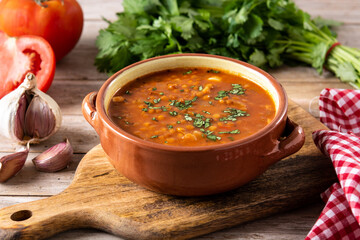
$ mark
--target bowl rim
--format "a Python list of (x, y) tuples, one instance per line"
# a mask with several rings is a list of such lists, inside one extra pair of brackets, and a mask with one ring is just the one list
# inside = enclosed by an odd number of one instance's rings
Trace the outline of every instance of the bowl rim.
[[(126, 140), (142, 146), (142, 147), (160, 150), (186, 152), (197, 152), (222, 149), (237, 147), (257, 140), (267, 134), (273, 129), (287, 116), (288, 104), (288, 98), (284, 88), (274, 77), (265, 71), (253, 65), (240, 60), (222, 56), (210, 54), (196, 53), (183, 53), (179, 54), (164, 55), (151, 58), (136, 62), (116, 72), (105, 81), (98, 92), (96, 99), (96, 110), (104, 124), (119, 136)], [(148, 141), (140, 138), (127, 132), (115, 124), (106, 113), (105, 106), (105, 98), (106, 92), (111, 82), (115, 80), (121, 73), (135, 66), (151, 61), (155, 61), (159, 59), (177, 57), (183, 57), (181, 56), (189, 57), (194, 56), (208, 58), (217, 58), (234, 62), (242, 65), (258, 72), (267, 78), (275, 89), (279, 96), (279, 108), (273, 120), (263, 128), (251, 135), (242, 139), (236, 140), (232, 142), (201, 146), (183, 146), (169, 145)]]

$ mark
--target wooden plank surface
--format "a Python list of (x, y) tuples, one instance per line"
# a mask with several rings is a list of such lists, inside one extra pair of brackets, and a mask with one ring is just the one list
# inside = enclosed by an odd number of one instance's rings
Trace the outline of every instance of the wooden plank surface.
[[(109, 0), (100, 1), (90, 0), (79, 1), (84, 10), (85, 22), (83, 33), (81, 38), (75, 49), (59, 63), (58, 62), (54, 82), (48, 93), (59, 103), (64, 115), (63, 123), (59, 132), (47, 142), (32, 148), (32, 156), (57, 143), (64, 137), (68, 137), (73, 145), (76, 154), (70, 168), (59, 173), (49, 174), (36, 172), (30, 160), (20, 174), (5, 184), (0, 184), (0, 208), (20, 202), (26, 202), (53, 195), (62, 191), (69, 185), (73, 177), (77, 164), (84, 154), (99, 142), (97, 135), (91, 127), (86, 123), (81, 114), (81, 100), (89, 92), (98, 89), (107, 78), (106, 74), (98, 72), (93, 64), (96, 53), (95, 39), (100, 28), (106, 27), (102, 17), (112, 20), (116, 19), (115, 12), (122, 10), (121, 1)], [(303, 239), (320, 213), (323, 204), (319, 203), (294, 211), (236, 227), (202, 237), (201, 239)], [(313, 69), (305, 67), (282, 67), (282, 68), (270, 71), (284, 86), (290, 98), (307, 111), (312, 99), (317, 97), (322, 89), (326, 87), (343, 88), (350, 88), (347, 84), (340, 83), (338, 79), (328, 73), (320, 77)], [(360, 0), (320, 0), (316, 1), (308, 0), (296, 0), (295, 2), (303, 9), (314, 16), (320, 16), (344, 22), (344, 25), (337, 29), (339, 42), (350, 46), (360, 48)], [(114, 239), (111, 235), (93, 230), (72, 231), (53, 237), (53, 239), (86, 239), (90, 236), (94, 236), (94, 239)], [(4, 139), (0, 139), (0, 156), (16, 150), (17, 146), (10, 143)]]

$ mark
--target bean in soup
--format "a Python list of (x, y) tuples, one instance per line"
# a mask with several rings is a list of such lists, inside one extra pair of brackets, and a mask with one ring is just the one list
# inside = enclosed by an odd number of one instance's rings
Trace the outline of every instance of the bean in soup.
[(267, 91), (255, 83), (240, 76), (217, 70), (202, 68), (179, 68), (154, 73), (141, 77), (119, 89), (112, 99), (108, 109), (108, 114), (114, 123), (124, 130), (142, 139), (162, 144), (182, 146), (200, 146), (227, 143), (248, 137), (266, 126), (274, 117), (276, 112), (275, 105), (272, 98)]

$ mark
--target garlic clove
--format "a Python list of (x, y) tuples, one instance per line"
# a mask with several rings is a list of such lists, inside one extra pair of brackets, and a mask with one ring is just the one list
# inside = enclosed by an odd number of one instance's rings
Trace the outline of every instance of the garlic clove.
[(19, 100), (18, 107), (18, 108), (15, 114), (14, 131), (15, 136), (19, 139), (23, 139), (25, 134), (25, 130), (24, 132), (25, 126), (25, 122), (24, 124), (26, 110), (28, 105), (27, 98), (25, 94), (22, 94)]
[(25, 116), (25, 131), (27, 136), (30, 136), (35, 139), (40, 139), (46, 137), (51, 134), (55, 127), (55, 116), (49, 106), (45, 100), (38, 96), (34, 96), (31, 101), (27, 109)]
[(68, 139), (66, 139), (62, 142), (48, 149), (47, 150), (40, 154), (32, 160), (37, 170), (45, 172), (54, 172), (59, 171), (67, 167), (69, 164), (72, 158), (73, 152), (73, 150)]
[(26, 161), (29, 151), (29, 146), (27, 146), (26, 149), (21, 151), (4, 156), (0, 158), (0, 183), (7, 181), (9, 179), (17, 174), (23, 167)]

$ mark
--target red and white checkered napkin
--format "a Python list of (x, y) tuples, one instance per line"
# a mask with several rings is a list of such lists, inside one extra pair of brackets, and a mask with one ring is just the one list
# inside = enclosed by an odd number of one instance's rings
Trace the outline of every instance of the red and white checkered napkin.
[(322, 199), (327, 203), (317, 221), (306, 238), (306, 240), (321, 239), (360, 239), (360, 139), (360, 91), (356, 90), (330, 89), (325, 89), (321, 92), (319, 101), (320, 109), (320, 120), (332, 130), (318, 130), (313, 133), (313, 139), (318, 148), (325, 154), (331, 158), (340, 183), (335, 183), (321, 195)]

